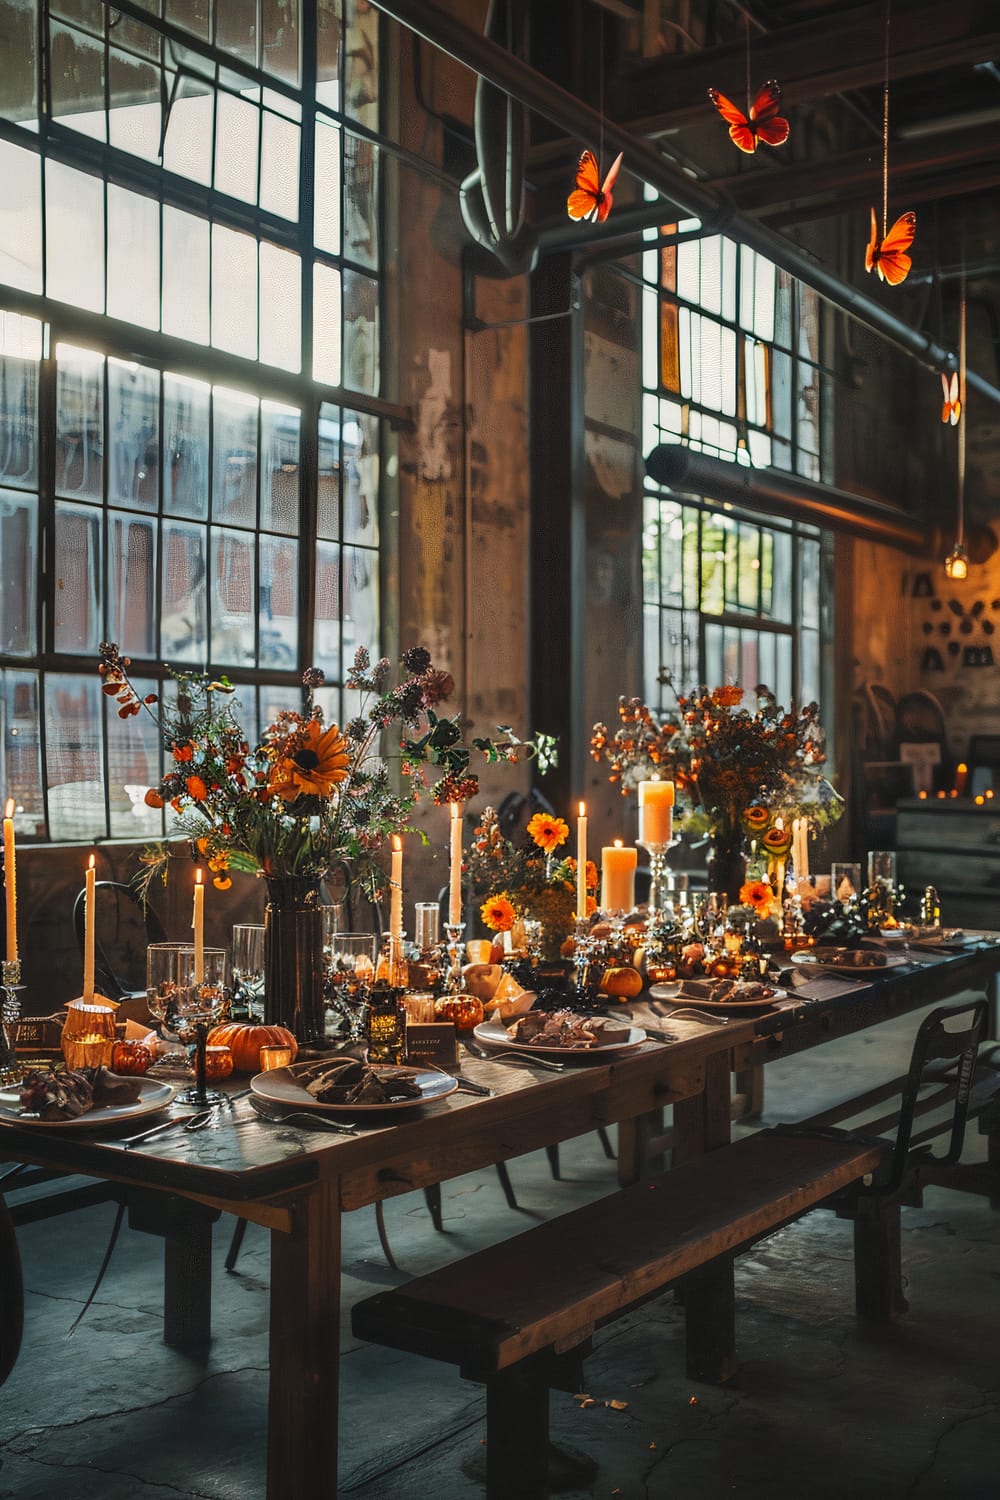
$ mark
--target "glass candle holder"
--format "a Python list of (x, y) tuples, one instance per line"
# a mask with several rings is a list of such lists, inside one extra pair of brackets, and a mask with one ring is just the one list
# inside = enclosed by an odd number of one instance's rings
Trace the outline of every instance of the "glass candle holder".
[(417, 902), (415, 906), (415, 923), (414, 938), (416, 946), (422, 953), (432, 948), (439, 942), (440, 928), (440, 909), (437, 902)]
[(76, 1070), (86, 1067), (110, 1067), (115, 1043), (115, 1011), (110, 1007), (77, 1000), (68, 1003), (66, 1021), (63, 1028), (61, 1045), (67, 1069)]
[(260, 1066), (262, 1071), (269, 1071), (288, 1066), (292, 1060), (292, 1050), (290, 1046), (261, 1046), (260, 1051)]

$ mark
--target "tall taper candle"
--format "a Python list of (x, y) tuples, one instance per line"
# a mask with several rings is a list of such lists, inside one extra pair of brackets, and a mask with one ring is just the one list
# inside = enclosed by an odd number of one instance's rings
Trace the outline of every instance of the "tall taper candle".
[(204, 983), (204, 905), (205, 891), (202, 868), (198, 868), (195, 873), (193, 916), (194, 955), (193, 963), (194, 971), (193, 978), (196, 985)]
[(587, 913), (586, 865), (587, 861), (587, 828), (586, 803), (580, 800), (577, 824), (577, 878), (576, 915), (578, 919), (583, 919)]
[(392, 848), (390, 882), (390, 935), (394, 938), (402, 937), (403, 927), (402, 845), (402, 837), (393, 834), (391, 841)]
[(449, 924), (458, 926), (462, 921), (462, 829), (463, 803), (453, 801), (450, 805), (451, 810), (450, 839)]
[(85, 928), (84, 951), (83, 1000), (89, 1002), (94, 999), (95, 971), (96, 876), (95, 868), (96, 857), (92, 854), (89, 859), (85, 880)]
[(601, 908), (606, 911), (630, 911), (634, 904), (634, 884), (637, 865), (637, 850), (633, 847), (624, 848), (622, 840), (615, 840), (613, 845), (602, 848), (602, 879)]
[(667, 780), (650, 779), (641, 781), (638, 786), (639, 830), (638, 841), (647, 846), (671, 844), (672, 836), (672, 823), (674, 799), (674, 782)]
[(3, 825), (4, 873), (6, 909), (6, 939), (5, 958), (12, 963), (18, 959), (16, 912), (16, 867), (14, 822), (15, 800), (11, 798), (6, 802)]

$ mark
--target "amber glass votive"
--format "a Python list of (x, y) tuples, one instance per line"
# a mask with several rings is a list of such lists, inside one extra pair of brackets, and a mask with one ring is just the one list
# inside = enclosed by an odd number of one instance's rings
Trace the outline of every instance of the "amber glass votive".
[(234, 1060), (229, 1046), (206, 1046), (205, 1053), (205, 1076), (207, 1081), (217, 1082), (229, 1077), (234, 1072)]
[(288, 1066), (292, 1060), (292, 1048), (287, 1046), (261, 1046), (260, 1051), (260, 1066), (263, 1071), (268, 1071)]

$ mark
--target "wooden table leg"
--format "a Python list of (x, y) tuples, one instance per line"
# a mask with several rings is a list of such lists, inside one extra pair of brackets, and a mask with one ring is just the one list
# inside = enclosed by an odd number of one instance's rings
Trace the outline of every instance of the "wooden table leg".
[[(718, 1384), (731, 1378), (736, 1369), (734, 1275), (732, 1258), (725, 1258), (685, 1279), (682, 1296), (685, 1310), (687, 1371), (690, 1377)], [(672, 1158), (675, 1166), (728, 1143), (731, 1137), (730, 1058), (724, 1051), (706, 1059), (705, 1092), (674, 1104), (675, 1141)]]
[(295, 1201), (292, 1233), (271, 1232), (267, 1500), (337, 1500), (341, 1247), (339, 1192), (337, 1179), (320, 1181)]
[(663, 1112), (661, 1107), (618, 1123), (618, 1182), (621, 1187), (630, 1185), (658, 1170), (662, 1170), (663, 1162), (662, 1152), (657, 1154), (651, 1151), (651, 1144), (659, 1140), (663, 1133)]

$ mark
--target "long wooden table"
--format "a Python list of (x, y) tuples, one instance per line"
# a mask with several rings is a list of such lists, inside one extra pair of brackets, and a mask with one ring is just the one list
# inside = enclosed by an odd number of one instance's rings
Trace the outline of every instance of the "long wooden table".
[[(640, 1004), (635, 1019), (677, 1039), (667, 1042), (650, 1041), (610, 1062), (586, 1062), (557, 1074), (497, 1061), (466, 1060), (462, 1073), (496, 1091), (489, 1098), (456, 1093), (394, 1123), (360, 1129), (356, 1136), (338, 1136), (261, 1122), (244, 1105), (220, 1112), (216, 1126), (193, 1134), (175, 1131), (130, 1149), (107, 1137), (5, 1124), (0, 1129), (0, 1159), (24, 1161), (187, 1199), (239, 1215), (271, 1230), (267, 1500), (333, 1500), (337, 1492), (341, 1214), (612, 1124), (618, 1124), (620, 1179), (633, 1181), (643, 1172), (649, 1123), (667, 1104), (674, 1107), (674, 1160), (685, 1160), (729, 1142), (731, 1070), (795, 1052), (968, 989), (985, 989), (1000, 969), (1000, 947), (986, 946), (966, 954), (939, 958), (904, 973), (894, 971), (850, 996), (714, 1026), (658, 1016)], [(719, 1300), (700, 1341), (704, 1376), (725, 1378), (733, 1366), (732, 1287), (722, 1274)]]

